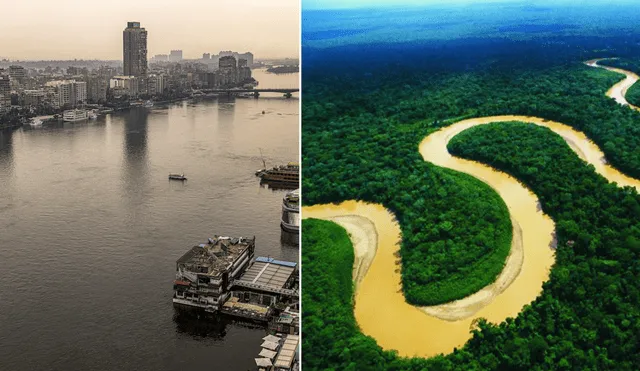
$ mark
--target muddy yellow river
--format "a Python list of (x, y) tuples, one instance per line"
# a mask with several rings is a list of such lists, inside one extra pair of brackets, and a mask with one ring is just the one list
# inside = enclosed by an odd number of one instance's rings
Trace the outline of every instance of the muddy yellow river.
[(603, 68), (613, 72), (625, 75), (625, 79), (622, 80), (614, 85), (607, 91), (606, 95), (612, 98), (622, 105), (628, 106), (640, 112), (640, 107), (631, 104), (626, 100), (625, 96), (629, 88), (640, 79), (638, 75), (632, 72), (617, 68), (600, 65), (598, 62), (605, 59), (596, 59), (585, 62), (588, 66)]
[(495, 116), (463, 120), (431, 134), (420, 143), (419, 150), (424, 159), (437, 165), (469, 174), (490, 185), (504, 200), (509, 210), (514, 230), (511, 251), (503, 270), (495, 282), (476, 293), (458, 301), (430, 307), (416, 307), (406, 303), (401, 289), (400, 262), (397, 254), (401, 238), (400, 229), (392, 214), (382, 206), (348, 200), (338, 205), (317, 205), (303, 208), (303, 218), (316, 218), (332, 220), (341, 225), (349, 232), (355, 251), (353, 278), (356, 283), (355, 302), (355, 317), (363, 333), (373, 337), (383, 349), (396, 349), (400, 355), (427, 357), (442, 353), (450, 353), (454, 348), (463, 346), (470, 336), (470, 329), (477, 318), (482, 317), (495, 324), (515, 316), (538, 296), (554, 262), (554, 222), (539, 210), (537, 197), (514, 178), (483, 164), (450, 156), (446, 147), (449, 140), (459, 133), (471, 127), (495, 122), (518, 121), (547, 127), (563, 137), (580, 158), (594, 166), (596, 171), (612, 182), (633, 186), (640, 191), (640, 181), (626, 176), (607, 164), (600, 149), (583, 134), (563, 124), (534, 117), (516, 116)]

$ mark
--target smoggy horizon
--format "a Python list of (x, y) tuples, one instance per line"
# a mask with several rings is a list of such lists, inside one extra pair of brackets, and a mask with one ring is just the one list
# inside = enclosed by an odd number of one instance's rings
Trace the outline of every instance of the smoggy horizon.
[(148, 31), (148, 59), (157, 54), (169, 54), (171, 50), (182, 50), (185, 59), (199, 59), (203, 53), (216, 54), (222, 50), (231, 50), (239, 52), (252, 52), (257, 59), (298, 57), (300, 41), (300, 8), (298, 0), (270, 0), (267, 5), (257, 0), (247, 0), (240, 5), (223, 2), (196, 0), (186, 5), (164, 0), (141, 0), (136, 2), (117, 0), (97, 4), (74, 0), (64, 0), (54, 3), (38, 0), (30, 0), (16, 3), (0, 25), (0, 57), (15, 60), (71, 60), (75, 59), (94, 60), (123, 60), (122, 33), (128, 22), (138, 22)]

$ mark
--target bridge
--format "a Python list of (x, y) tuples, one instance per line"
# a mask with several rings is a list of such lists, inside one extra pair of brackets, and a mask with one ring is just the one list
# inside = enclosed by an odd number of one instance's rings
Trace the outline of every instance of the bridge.
[(299, 88), (272, 88), (250, 89), (201, 89), (200, 91), (204, 93), (225, 93), (231, 95), (237, 93), (252, 93), (256, 98), (262, 93), (280, 93), (284, 94), (287, 98), (291, 97), (292, 93), (299, 92)]

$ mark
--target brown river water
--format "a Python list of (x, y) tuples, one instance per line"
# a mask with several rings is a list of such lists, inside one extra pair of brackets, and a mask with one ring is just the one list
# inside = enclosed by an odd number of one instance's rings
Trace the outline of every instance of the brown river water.
[[(357, 201), (346, 201), (338, 205), (316, 205), (303, 208), (303, 217), (333, 220), (349, 231), (356, 253), (353, 275), (357, 285), (355, 296), (355, 317), (363, 333), (373, 337), (382, 348), (398, 350), (399, 355), (426, 357), (449, 352), (464, 345), (471, 335), (470, 330), (477, 318), (484, 318), (493, 323), (499, 323), (510, 317), (514, 317), (538, 296), (554, 262), (554, 222), (539, 209), (538, 197), (514, 178), (483, 164), (450, 156), (446, 146), (449, 140), (459, 133), (474, 126), (495, 122), (518, 121), (547, 127), (563, 137), (580, 158), (594, 166), (596, 171), (610, 181), (640, 189), (640, 181), (626, 176), (607, 164), (602, 151), (583, 134), (564, 124), (534, 117), (516, 116), (495, 116), (464, 120), (431, 134), (420, 143), (419, 150), (425, 160), (440, 166), (467, 173), (488, 184), (503, 198), (510, 212), (514, 231), (512, 249), (502, 273), (494, 283), (461, 300), (432, 307), (415, 307), (406, 302), (401, 289), (400, 264), (397, 254), (401, 238), (400, 228), (392, 214), (381, 205), (369, 204)], [(624, 71), (628, 78), (615, 85), (620, 89), (621, 83), (627, 82), (632, 74)], [(625, 104), (608, 93), (621, 104)], [(373, 224), (375, 232), (370, 231)]]

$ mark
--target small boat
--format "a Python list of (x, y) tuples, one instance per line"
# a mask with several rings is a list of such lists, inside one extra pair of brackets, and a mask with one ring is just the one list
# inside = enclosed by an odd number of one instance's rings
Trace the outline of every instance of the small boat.
[(169, 174), (169, 179), (172, 180), (179, 180), (183, 181), (188, 179), (183, 175), (185, 174)]
[(29, 124), (33, 127), (37, 127), (42, 126), (43, 121), (37, 118), (33, 118), (30, 122)]
[(149, 108), (154, 106), (154, 105), (153, 101), (149, 100), (148, 100), (144, 103), (144, 107)]
[(86, 120), (88, 117), (88, 113), (86, 110), (78, 109), (71, 109), (73, 110), (68, 110), (63, 112), (63, 120), (67, 122), (73, 122)]
[(96, 112), (94, 111), (89, 111), (88, 114), (88, 118), (91, 119), (97, 119), (98, 116)]

